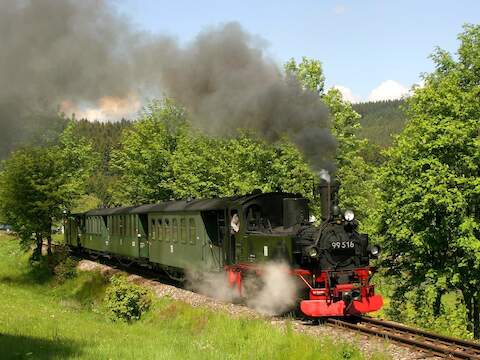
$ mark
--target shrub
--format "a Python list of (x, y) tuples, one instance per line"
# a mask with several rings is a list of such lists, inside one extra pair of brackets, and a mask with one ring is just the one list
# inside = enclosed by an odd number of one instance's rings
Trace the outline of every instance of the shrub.
[(54, 273), (56, 278), (58, 282), (62, 283), (68, 279), (74, 278), (76, 276), (77, 272), (76, 265), (77, 267), (77, 262), (70, 257), (67, 257), (63, 259), (54, 267)]
[(140, 286), (128, 282), (125, 276), (120, 275), (116, 275), (111, 278), (111, 285), (107, 288), (105, 298), (106, 307), (111, 313), (113, 320), (120, 320), (128, 322), (140, 319), (141, 315), (151, 307), (152, 297), (150, 291)]

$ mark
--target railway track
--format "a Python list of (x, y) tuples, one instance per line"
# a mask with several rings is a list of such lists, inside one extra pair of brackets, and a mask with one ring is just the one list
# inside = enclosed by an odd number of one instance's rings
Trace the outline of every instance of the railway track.
[(480, 359), (480, 344), (472, 342), (440, 335), (392, 322), (366, 317), (358, 317), (351, 319), (354, 321), (347, 321), (343, 319), (338, 319), (330, 318), (326, 320), (326, 323), (333, 326), (346, 328), (369, 335), (382, 337), (389, 340), (424, 352), (435, 356), (453, 359)]

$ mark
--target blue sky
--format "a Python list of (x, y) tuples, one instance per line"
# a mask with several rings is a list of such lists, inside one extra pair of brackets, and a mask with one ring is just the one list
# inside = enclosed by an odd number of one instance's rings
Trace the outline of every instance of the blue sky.
[(244, 0), (240, 1), (132, 0), (117, 0), (117, 6), (120, 12), (128, 17), (141, 29), (155, 33), (161, 33), (175, 36), (182, 42), (187, 42), (195, 37), (198, 32), (210, 26), (237, 20), (247, 31), (265, 39), (268, 44), (268, 54), (281, 64), (291, 57), (300, 59), (303, 55), (321, 60), (327, 80), (327, 86), (340, 85), (346, 95), (349, 91), (353, 100), (365, 100), (371, 98), (392, 97), (419, 81), (419, 73), (432, 71), (432, 64), (427, 56), (438, 46), (454, 52), (458, 44), (456, 38), (464, 23), (480, 23), (480, 0), (446, 1), (442, 0), (394, 1), (367, 0), (335, 1), (308, 0), (286, 1), (258, 1)]

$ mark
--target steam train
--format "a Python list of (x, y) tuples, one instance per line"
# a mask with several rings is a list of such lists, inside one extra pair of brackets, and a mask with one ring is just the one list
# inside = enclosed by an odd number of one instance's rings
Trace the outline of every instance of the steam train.
[(358, 233), (354, 213), (349, 209), (342, 214), (335, 200), (335, 187), (323, 180), (319, 186), (322, 209), (322, 222), (318, 227), (309, 222), (308, 200), (297, 195), (286, 193), (255, 193), (248, 195), (225, 198), (170, 201), (155, 204), (129, 207), (97, 209), (77, 214), (69, 214), (65, 220), (65, 243), (73, 250), (116, 258), (123, 263), (132, 262), (164, 272), (173, 279), (181, 280), (187, 270), (206, 272), (224, 272), (230, 286), (241, 294), (245, 289), (246, 279), (254, 277), (262, 279), (262, 264), (271, 261), (283, 261), (289, 264), (289, 274), (297, 279), (303, 287), (299, 308), (305, 316), (312, 318), (363, 314), (380, 309), (383, 303), (381, 295), (376, 295), (370, 281), (374, 269), (369, 264), (370, 258), (378, 256), (379, 248), (369, 244), (367, 235)]

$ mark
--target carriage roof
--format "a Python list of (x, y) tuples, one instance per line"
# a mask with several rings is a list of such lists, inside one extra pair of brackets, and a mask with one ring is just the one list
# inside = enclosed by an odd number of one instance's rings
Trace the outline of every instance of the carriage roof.
[(174, 200), (153, 204), (126, 207), (106, 208), (94, 209), (78, 215), (97, 216), (122, 215), (127, 214), (143, 214), (157, 212), (172, 212), (195, 211), (223, 210), (235, 206), (242, 205), (255, 199), (260, 198), (264, 198), (270, 196), (283, 196), (287, 198), (298, 197), (298, 195), (287, 193), (276, 192), (274, 193), (258, 193), (242, 196), (237, 196), (213, 199)]

